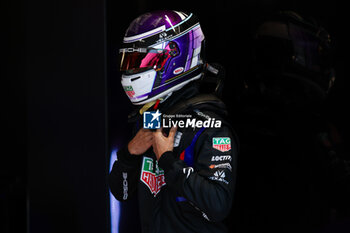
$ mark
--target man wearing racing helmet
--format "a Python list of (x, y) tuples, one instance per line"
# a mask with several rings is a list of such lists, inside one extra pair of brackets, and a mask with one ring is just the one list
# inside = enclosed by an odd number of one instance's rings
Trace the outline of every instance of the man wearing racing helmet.
[[(229, 212), (232, 204), (235, 183), (236, 161), (238, 148), (236, 138), (230, 126), (225, 120), (226, 114), (225, 106), (216, 96), (200, 94), (195, 80), (202, 78), (205, 65), (203, 58), (204, 36), (198, 20), (195, 15), (176, 11), (157, 11), (141, 15), (132, 22), (126, 32), (120, 52), (122, 77), (121, 83), (131, 102), (137, 106), (136, 112), (129, 120), (135, 123), (133, 137), (125, 148), (118, 151), (118, 157), (109, 176), (109, 183), (111, 191), (116, 198), (121, 201), (129, 200), (131, 196), (138, 195), (142, 232), (175, 232), (226, 232), (226, 228), (222, 222)], [(172, 115), (181, 114), (189, 120), (191, 126), (174, 128), (159, 128), (155, 131), (140, 127), (147, 111), (153, 111), (152, 121), (165, 114)], [(203, 121), (209, 122), (214, 121), (220, 124), (197, 124), (193, 128), (194, 122)]]

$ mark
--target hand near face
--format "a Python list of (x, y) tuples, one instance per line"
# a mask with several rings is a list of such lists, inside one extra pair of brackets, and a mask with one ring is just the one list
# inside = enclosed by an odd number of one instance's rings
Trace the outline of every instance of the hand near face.
[(142, 128), (142, 129), (139, 130), (133, 139), (129, 142), (128, 147), (129, 153), (135, 155), (140, 155), (144, 153), (152, 146), (153, 140), (153, 134), (150, 130)]
[(174, 138), (177, 130), (177, 128), (173, 127), (170, 130), (168, 137), (167, 137), (162, 133), (162, 129), (157, 129), (157, 131), (155, 132), (153, 132), (153, 145), (152, 143), (154, 153), (156, 154), (157, 160), (159, 160), (162, 155), (166, 152), (169, 151), (173, 151)]

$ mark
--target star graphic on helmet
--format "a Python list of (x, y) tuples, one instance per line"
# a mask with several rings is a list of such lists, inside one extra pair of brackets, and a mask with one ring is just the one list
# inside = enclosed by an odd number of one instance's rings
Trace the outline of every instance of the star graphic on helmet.
[(151, 113), (151, 114), (153, 117), (151, 121), (152, 122), (160, 116), (161, 116), (161, 112), (160, 114), (158, 109), (155, 113)]

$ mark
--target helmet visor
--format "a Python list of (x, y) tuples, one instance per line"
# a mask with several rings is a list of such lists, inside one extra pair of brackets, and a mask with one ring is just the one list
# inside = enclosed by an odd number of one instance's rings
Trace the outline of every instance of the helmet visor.
[(167, 61), (170, 57), (169, 50), (165, 49), (141, 48), (123, 48), (119, 50), (120, 58), (120, 71), (122, 71), (131, 74), (142, 72), (149, 69), (153, 69), (157, 71), (162, 69)]

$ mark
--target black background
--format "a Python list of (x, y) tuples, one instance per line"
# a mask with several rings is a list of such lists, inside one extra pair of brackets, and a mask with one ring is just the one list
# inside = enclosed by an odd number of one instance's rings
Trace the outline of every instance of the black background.
[[(336, 1), (279, 1), (275, 0), (253, 1), (233, 1), (227, 0), (205, 1), (99, 1), (95, 0), (49, 1), (38, 0), (28, 1), (2, 1), (2, 35), (5, 39), (2, 47), (5, 60), (1, 67), (1, 114), (4, 118), (1, 129), (2, 143), (0, 168), (1, 172), (1, 191), (0, 195), (1, 219), (0, 232), (109, 232), (109, 210), (108, 189), (106, 181), (110, 149), (125, 144), (127, 131), (125, 121), (130, 105), (120, 86), (115, 55), (128, 24), (141, 13), (158, 9), (175, 9), (194, 13), (198, 15), (207, 40), (207, 61), (219, 62), (228, 69), (228, 81), (225, 86), (228, 91), (225, 96), (226, 103), (234, 103), (238, 94), (238, 84), (244, 70), (244, 66), (250, 59), (249, 39), (256, 24), (264, 15), (279, 9), (290, 9), (317, 18), (335, 39), (337, 44), (336, 65), (339, 89), (343, 91), (347, 88), (344, 81), (346, 52), (345, 48), (346, 30)], [(345, 97), (341, 95), (338, 99), (338, 105), (345, 105)]]

